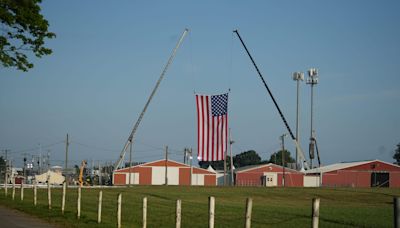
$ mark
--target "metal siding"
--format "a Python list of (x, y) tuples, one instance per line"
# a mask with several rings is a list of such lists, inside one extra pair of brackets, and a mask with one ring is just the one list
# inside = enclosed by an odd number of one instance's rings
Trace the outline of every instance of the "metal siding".
[(131, 184), (135, 184), (135, 185), (139, 184), (139, 173), (126, 173), (126, 184), (129, 185), (129, 175), (131, 175)]
[(168, 185), (179, 185), (179, 168), (175, 167), (168, 167)]
[(398, 187), (396, 188), (400, 187), (400, 172), (390, 172), (389, 177), (390, 178), (389, 187)]
[(339, 170), (336, 174), (332, 174), (328, 173), (323, 174), (323, 180), (322, 182), (323, 186), (334, 187), (370, 187), (371, 183), (371, 172), (346, 171), (341, 171)]
[(139, 172), (139, 184), (142, 185), (151, 185), (152, 181), (152, 168), (150, 167), (137, 167), (140, 168), (138, 172)]
[(203, 186), (204, 184), (204, 174), (193, 174), (192, 181), (192, 185)]
[(320, 185), (320, 176), (304, 176), (304, 187), (319, 187)]
[(165, 167), (152, 167), (152, 180), (151, 184), (154, 185), (161, 185), (165, 184)]
[(125, 185), (125, 181), (126, 175), (124, 174), (120, 174), (114, 173), (114, 177), (113, 179), (114, 185)]
[(262, 179), (263, 173), (251, 173), (248, 172), (244, 173), (237, 173), (236, 176), (236, 184), (239, 186), (261, 186), (262, 184)]
[[(164, 185), (165, 183), (165, 167), (152, 167), (152, 185)], [(175, 167), (168, 167), (168, 185), (179, 185), (179, 168)]]
[(179, 171), (179, 185), (190, 185), (190, 168), (180, 168)]
[(216, 176), (214, 175), (205, 175), (204, 178), (204, 185), (207, 186), (215, 186), (216, 184)]

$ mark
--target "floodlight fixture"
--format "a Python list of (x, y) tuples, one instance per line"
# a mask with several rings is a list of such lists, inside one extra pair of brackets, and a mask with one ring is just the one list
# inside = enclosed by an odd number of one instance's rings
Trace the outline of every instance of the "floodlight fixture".
[(302, 72), (294, 72), (293, 75), (293, 80), (298, 81), (303, 81), (304, 79), (304, 73)]
[(310, 68), (308, 71), (308, 76), (309, 76), (306, 81), (307, 84), (315, 85), (318, 84), (318, 69), (314, 68)]

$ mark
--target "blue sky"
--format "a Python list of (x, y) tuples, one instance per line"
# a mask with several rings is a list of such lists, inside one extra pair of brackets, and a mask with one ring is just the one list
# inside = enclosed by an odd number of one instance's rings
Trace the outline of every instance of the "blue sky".
[[(293, 131), (295, 130), (296, 84), (290, 77), (295, 70), (305, 72), (311, 67), (319, 68), (320, 82), (315, 88), (315, 115), (314, 123), (323, 165), (343, 161), (375, 159), (393, 162), (392, 156), (395, 146), (399, 143), (400, 115), (400, 77), (398, 67), (400, 63), (400, 2), (393, 1), (309, 1), (124, 1), (113, 2), (105, 1), (42, 1), (42, 12), (49, 22), (51, 31), (57, 33), (57, 38), (46, 43), (55, 53), (41, 59), (34, 59), (35, 68), (26, 73), (11, 69), (0, 68), (0, 149), (11, 149), (10, 155), (16, 164), (22, 162), (23, 156), (39, 155), (41, 145), (43, 154), (50, 150), (51, 164), (63, 164), (65, 135), (69, 132), (71, 139), (70, 154), (71, 164), (78, 164), (81, 159), (100, 161), (115, 161), (180, 35), (187, 26), (190, 30), (146, 114), (137, 133), (134, 148), (134, 161), (149, 161), (163, 158), (165, 145), (171, 147), (171, 158), (182, 162), (184, 147), (197, 148), (195, 99), (194, 92), (215, 94), (226, 92), (230, 87), (229, 116), (234, 141), (233, 154), (252, 149), (256, 150), (264, 160), (280, 147), (278, 139), (286, 130), (256, 72), (232, 30), (238, 29), (251, 52), (283, 111)], [(303, 82), (301, 86), (300, 138), (303, 151), (307, 152), (310, 127), (310, 87)], [(294, 154), (294, 146), (288, 139), (287, 147)]]

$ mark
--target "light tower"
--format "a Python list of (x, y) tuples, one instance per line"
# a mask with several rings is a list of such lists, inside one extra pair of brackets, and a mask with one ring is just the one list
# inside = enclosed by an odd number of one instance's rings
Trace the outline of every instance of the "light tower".
[[(298, 143), (299, 141), (299, 89), (300, 81), (303, 81), (304, 79), (304, 73), (300, 72), (294, 72), (293, 75), (293, 80), (296, 81), (297, 81), (297, 97), (296, 114), (296, 139)], [(296, 146), (296, 169), (299, 169), (298, 164), (298, 150)]]
[(311, 118), (310, 125), (311, 123), (310, 132), (310, 139), (309, 150), (310, 162), (310, 166), (312, 169), (312, 161), (314, 158), (315, 138), (315, 132), (313, 128), (313, 91), (314, 85), (318, 84), (318, 71), (316, 68), (312, 68), (308, 70), (308, 77), (306, 83), (311, 85), (311, 115), (310, 113)]

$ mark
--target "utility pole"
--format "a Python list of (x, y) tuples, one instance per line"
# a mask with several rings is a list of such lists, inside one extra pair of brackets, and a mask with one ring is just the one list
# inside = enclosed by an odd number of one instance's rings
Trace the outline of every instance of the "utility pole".
[(52, 150), (48, 149), (47, 152), (47, 169), (50, 170), (50, 151)]
[(230, 161), (231, 177), (231, 184), (233, 187), (234, 183), (234, 175), (233, 164), (233, 160), (232, 145), (234, 142), (231, 137), (231, 130), (229, 127), (229, 136), (230, 152)]
[(68, 185), (68, 180), (69, 182), (68, 175), (68, 157), (69, 141), (69, 137), (68, 132), (66, 136), (65, 147), (66, 145), (65, 150), (65, 170), (64, 172), (65, 176), (65, 180), (67, 187)]
[(190, 163), (190, 185), (192, 185), (192, 176), (193, 172), (192, 159), (193, 159), (192, 152), (192, 147), (190, 150), (190, 157), (189, 155)]
[(26, 184), (27, 182), (26, 183), (27, 178), (27, 170), (26, 172), (27, 166), (27, 156), (30, 154), (26, 153), (22, 153), (23, 157), (23, 165), (24, 163), (23, 169), (23, 173), (25, 181)]
[(184, 157), (183, 161), (184, 159), (184, 164), (187, 164), (187, 157), (188, 149), (186, 148), (184, 148)]
[[(293, 74), (293, 80), (296, 81), (297, 81), (297, 93), (296, 118), (296, 139), (300, 144), (299, 131), (299, 123), (300, 125), (299, 116), (299, 93), (300, 81), (303, 81), (304, 79), (304, 73), (300, 72), (296, 72), (294, 73)], [(298, 149), (296, 146), (296, 170), (300, 169), (299, 168), (298, 161), (299, 163), (298, 154)]]
[(67, 133), (66, 137), (66, 141), (65, 146), (66, 144), (65, 155), (65, 172), (67, 172), (68, 166), (68, 157), (69, 141), (69, 136)]
[(98, 184), (101, 185), (102, 185), (102, 180), (101, 179), (102, 175), (101, 174), (101, 170), (100, 161), (98, 161)]
[(224, 156), (223, 154), (224, 158), (224, 186), (227, 186), (227, 168), (226, 157), (227, 159), (226, 153), (226, 149), (224, 152)]
[(281, 154), (282, 160), (283, 173), (282, 178), (282, 186), (285, 187), (285, 157), (284, 153), (285, 155), (284, 139), (287, 135), (288, 134), (284, 134), (279, 138), (281, 138), (282, 148)]
[(167, 187), (168, 183), (168, 146), (166, 146), (165, 149), (165, 184)]
[(40, 155), (39, 160), (39, 174), (41, 174), (42, 170), (42, 162), (43, 164), (42, 155), (42, 148), (40, 142), (39, 144), (39, 157)]
[(129, 188), (131, 185), (131, 174), (132, 160), (132, 143), (130, 143), (130, 149), (129, 153), (130, 151), (129, 160)]
[[(1, 150), (5, 152), (5, 189), (7, 188), (8, 180), (8, 162), (9, 164), (8, 159), (8, 152), (11, 150), (7, 149), (3, 149), (5, 150)], [(5, 190), (6, 194), (7, 196), (7, 190)]]

